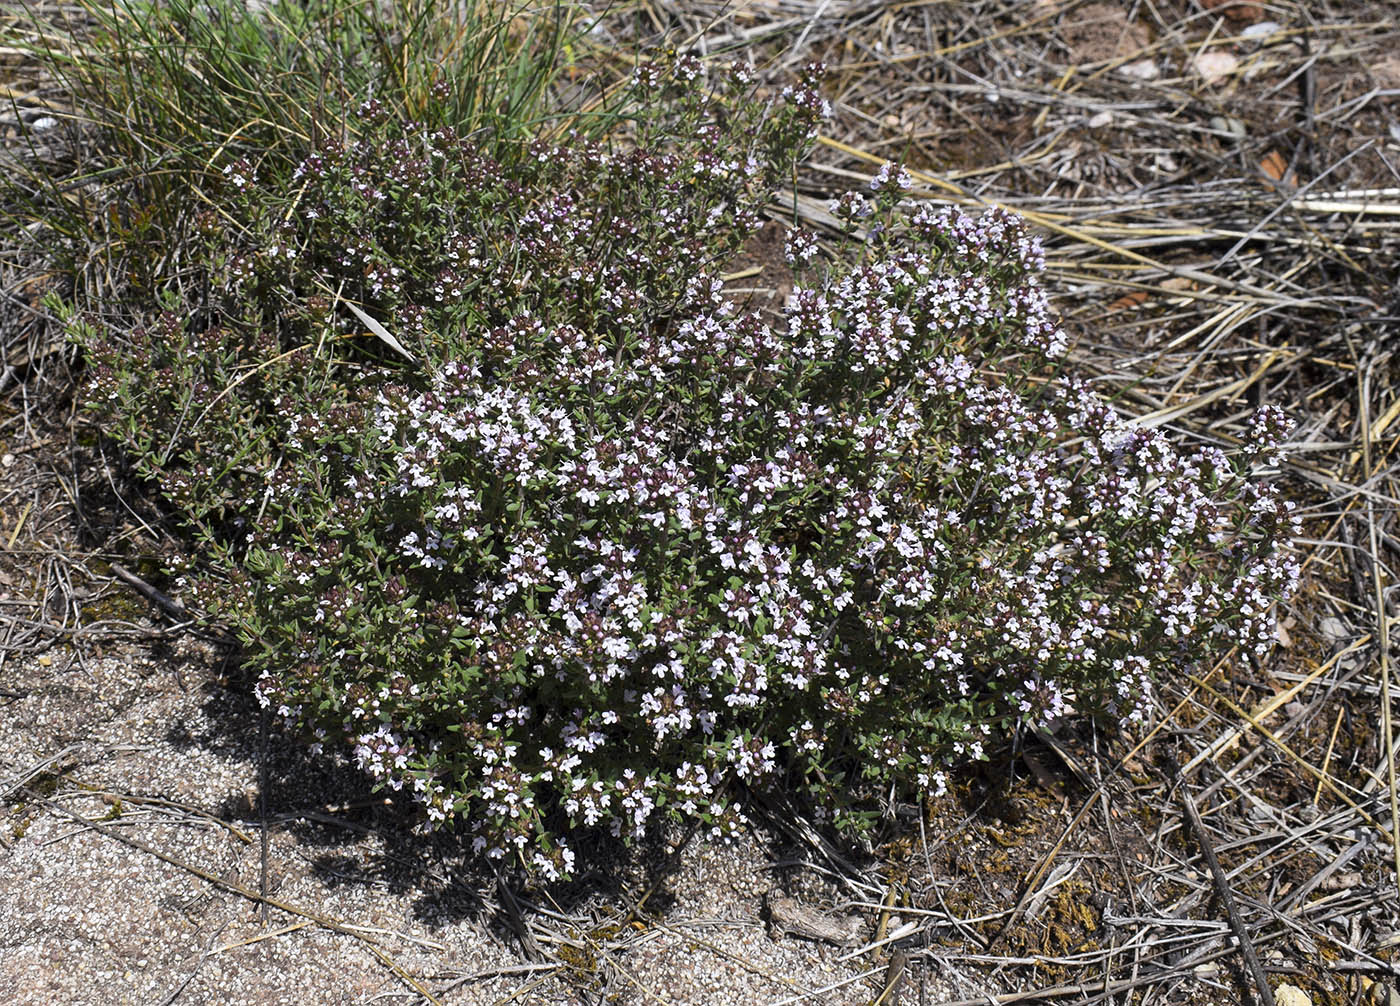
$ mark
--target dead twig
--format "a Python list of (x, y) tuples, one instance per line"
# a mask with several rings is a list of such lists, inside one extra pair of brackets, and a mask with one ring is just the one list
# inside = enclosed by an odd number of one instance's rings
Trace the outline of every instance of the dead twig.
[(188, 613), (183, 603), (163, 593), (138, 576), (117, 563), (111, 563), (111, 570), (119, 578), (135, 589), (139, 593), (163, 609), (169, 614), (182, 619), (188, 617)]
[(1262, 1006), (1275, 1006), (1272, 990), (1256, 954), (1248, 932), (1238, 913), (1228, 881), (1218, 861), (1212, 844), (1189, 792), (1183, 782), (1180, 792), (1180, 799), (1195, 837), (1209, 868), (1217, 893), (1226, 911), (1229, 924), (1239, 944), (1240, 951), (1253, 980)]

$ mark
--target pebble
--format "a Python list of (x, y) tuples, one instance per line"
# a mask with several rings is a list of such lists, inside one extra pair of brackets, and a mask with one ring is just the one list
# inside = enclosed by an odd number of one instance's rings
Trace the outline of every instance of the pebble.
[(1354, 635), (1348, 627), (1338, 618), (1334, 616), (1328, 616), (1320, 620), (1318, 627), (1320, 633), (1333, 643), (1349, 641)]
[(1160, 75), (1160, 70), (1155, 60), (1148, 58), (1125, 64), (1118, 68), (1118, 73), (1131, 78), (1145, 81), (1156, 80)]
[(1245, 137), (1247, 130), (1245, 123), (1241, 120), (1232, 116), (1216, 116), (1211, 119), (1211, 127), (1220, 132), (1229, 134), (1233, 139), (1241, 139)]

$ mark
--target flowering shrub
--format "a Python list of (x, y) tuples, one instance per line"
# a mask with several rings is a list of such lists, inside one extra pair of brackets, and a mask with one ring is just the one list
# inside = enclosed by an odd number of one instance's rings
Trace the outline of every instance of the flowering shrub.
[[(1160, 432), (1127, 424), (1086, 387), (1055, 373), (1065, 346), (1038, 281), (1042, 250), (1014, 217), (899, 208), (904, 175), (891, 167), (832, 211), (870, 235), (860, 260), (823, 262), (815, 237), (795, 231), (787, 248), (800, 282), (777, 326), (728, 302), (713, 271), (748, 230), (812, 129), (823, 102), (810, 85), (786, 93), (775, 110), (716, 99), (686, 60), (673, 73), (644, 69), (639, 87), (673, 89), (691, 138), (666, 146), (643, 130), (625, 153), (578, 142), (499, 165), (443, 130), (325, 150), (301, 166), (295, 212), (262, 209), (250, 166), (240, 166), (255, 253), (211, 251), (210, 280), (226, 305), (198, 336), (172, 321), (138, 345), (156, 354), (154, 381), (109, 334), (85, 330), (95, 376), (92, 400), (198, 524), (224, 578), (205, 584), (206, 603), (237, 626), (261, 672), (259, 699), (324, 742), (346, 743), (376, 781), (414, 794), (431, 822), (462, 824), (480, 850), (554, 876), (571, 872), (570, 828), (600, 825), (633, 839), (668, 817), (734, 828), (744, 790), (797, 789), (840, 827), (862, 827), (881, 795), (940, 790), (950, 761), (980, 757), (986, 740), (1074, 713), (1141, 718), (1155, 677), (1234, 644), (1262, 650), (1273, 632), (1271, 602), (1295, 582), (1285, 504), (1250, 472), (1288, 432), (1277, 411), (1260, 412), (1244, 452), (1180, 451)], [(337, 293), (369, 301), (423, 368), (380, 387), (371, 352), (354, 356), (327, 299)], [(242, 332), (265, 333), (270, 311), (285, 329), (281, 352)], [(281, 269), (322, 282), (316, 295), (275, 280)]]

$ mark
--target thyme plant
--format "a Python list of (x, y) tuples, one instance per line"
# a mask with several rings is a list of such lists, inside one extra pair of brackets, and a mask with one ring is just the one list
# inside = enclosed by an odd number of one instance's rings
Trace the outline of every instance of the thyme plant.
[[(1146, 713), (1154, 681), (1236, 645), (1262, 651), (1273, 634), (1272, 602), (1294, 586), (1288, 507), (1257, 473), (1288, 431), (1278, 410), (1261, 410), (1244, 451), (1182, 450), (1160, 431), (1136, 426), (1058, 367), (1067, 346), (1040, 283), (1043, 251), (1021, 223), (1003, 212), (972, 217), (903, 199), (908, 177), (892, 165), (831, 210), (867, 236), (860, 255), (826, 255), (813, 235), (794, 230), (786, 248), (799, 281), (778, 324), (730, 302), (718, 277), (811, 138), (826, 105), (812, 80), (766, 104), (751, 97), (742, 68), (722, 77), (689, 58), (637, 71), (638, 96), (669, 111), (641, 119), (625, 145), (568, 139), (498, 161), (452, 130), (406, 122), (370, 102), (361, 113), (376, 129), (351, 144), (324, 142), (283, 189), (260, 188), (253, 164), (231, 163), (226, 177), (234, 222), (205, 219), (205, 300), (130, 338), (91, 321), (74, 325), (90, 361), (89, 404), (190, 522), (208, 562), (198, 593), (214, 616), (235, 627), (260, 673), (258, 699), (323, 745), (346, 745), (378, 784), (414, 795), (430, 824), (462, 827), (482, 854), (556, 878), (574, 870), (573, 829), (601, 826), (632, 840), (666, 820), (700, 820), (720, 834), (738, 826), (746, 792), (796, 790), (838, 828), (868, 827), (882, 797), (940, 792), (950, 763), (982, 756), (988, 740), (1076, 713), (1133, 721)], [(377, 320), (394, 345), (368, 334), (360, 313)]]

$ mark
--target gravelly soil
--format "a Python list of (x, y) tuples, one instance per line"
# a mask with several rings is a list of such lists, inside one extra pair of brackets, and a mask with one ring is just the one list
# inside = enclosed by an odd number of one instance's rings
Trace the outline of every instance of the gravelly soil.
[[(10, 663), (3, 679), (28, 694), (10, 701), (0, 720), (0, 778), (10, 782), (54, 752), (64, 755), (7, 802), (0, 862), (0, 986), (6, 1003), (355, 1003), (422, 1000), (362, 939), (274, 907), (264, 923), (256, 903), (189, 870), (256, 891), (260, 887), (259, 715), (201, 644), (185, 642), (161, 656), (138, 644), (96, 660)], [(859, 976), (862, 962), (837, 963), (840, 948), (770, 936), (759, 917), (769, 855), (756, 840), (725, 847), (691, 842), (664, 886), (664, 910), (617, 934), (602, 925), (644, 876), (633, 867), (609, 868), (567, 907), (571, 919), (598, 918), (597, 941), (626, 936), (628, 951), (602, 966), (585, 933), (542, 915), (543, 925), (579, 942), (573, 969), (543, 968), (534, 973), (497, 909), (490, 881), (445, 842), (415, 835), (406, 814), (368, 793), (356, 774), (306, 756), (274, 737), (269, 764), (269, 897), (357, 931), (446, 1003), (475, 1003), (588, 1001), (605, 989), (633, 1002), (656, 996), (680, 1003), (768, 1002)], [(869, 1001), (870, 986), (858, 980), (821, 998), (832, 1003)]]

